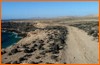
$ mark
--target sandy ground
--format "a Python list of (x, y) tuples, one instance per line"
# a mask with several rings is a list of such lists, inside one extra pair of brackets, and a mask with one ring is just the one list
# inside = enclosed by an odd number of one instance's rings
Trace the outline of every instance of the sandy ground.
[(62, 54), (63, 58), (62, 56), (63, 60), (62, 61), (66, 62), (68, 64), (94, 64), (98, 63), (98, 46), (99, 46), (97, 41), (95, 39), (94, 41), (92, 37), (87, 35), (87, 33), (82, 30), (79, 29), (74, 27), (69, 27), (68, 25), (68, 29), (69, 33), (68, 36), (68, 40), (66, 40), (66, 42), (67, 46), (65, 47), (63, 55)]

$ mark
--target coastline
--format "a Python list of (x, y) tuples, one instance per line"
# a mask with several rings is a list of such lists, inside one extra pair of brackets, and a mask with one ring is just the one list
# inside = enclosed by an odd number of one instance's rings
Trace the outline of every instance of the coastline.
[[(2, 35), (3, 33), (2, 38), (2, 48), (6, 48), (12, 45), (15, 45), (18, 41), (22, 39), (24, 37), (18, 36), (18, 33), (14, 32), (12, 32), (2, 31)], [(6, 37), (3, 35), (6, 34)]]

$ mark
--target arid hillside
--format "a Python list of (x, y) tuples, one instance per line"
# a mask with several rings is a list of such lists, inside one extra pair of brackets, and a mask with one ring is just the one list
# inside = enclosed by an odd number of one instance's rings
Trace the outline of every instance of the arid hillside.
[(11, 32), (15, 32), (19, 34), (17, 35), (24, 37), (14, 45), (11, 46), (6, 48), (2, 48), (2, 63), (7, 64), (98, 64), (99, 59), (98, 52), (99, 52), (98, 45), (98, 17), (93, 16), (93, 17), (88, 16), (89, 17), (65, 17), (50, 19), (34, 20), (28, 20), (24, 22), (24, 20), (20, 20), (7, 22), (3, 22), (2, 25), (2, 30), (10, 31)]

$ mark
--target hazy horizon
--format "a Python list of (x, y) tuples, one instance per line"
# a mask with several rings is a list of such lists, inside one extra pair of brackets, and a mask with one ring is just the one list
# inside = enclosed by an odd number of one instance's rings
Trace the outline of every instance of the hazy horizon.
[(93, 15), (97, 15), (98, 13), (98, 2), (2, 2), (2, 17), (3, 21), (5, 19), (26, 19), (41, 18), (49, 18), (58, 17), (73, 16), (82, 16)]

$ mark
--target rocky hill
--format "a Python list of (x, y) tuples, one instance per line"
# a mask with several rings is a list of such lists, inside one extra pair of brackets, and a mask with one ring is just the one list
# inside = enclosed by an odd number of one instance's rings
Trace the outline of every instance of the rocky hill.
[(26, 37), (21, 40), (16, 44), (12, 46), (2, 50), (2, 52), (3, 58), (2, 56), (3, 63), (11, 64), (15, 63), (14, 64), (18, 63), (16, 64), (23, 63), (21, 64), (26, 63), (31, 63), (35, 64), (42, 63), (60, 63), (61, 57), (62, 52), (65, 46), (66, 46), (65, 39), (66, 41), (66, 37), (68, 33), (67, 28), (63, 26), (47, 26), (47, 27), (39, 29), (37, 29), (34, 31), (28, 32)]

